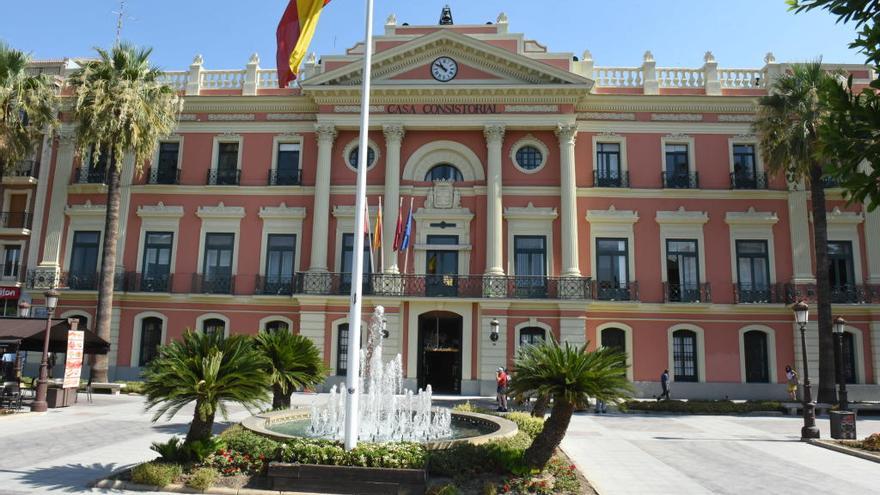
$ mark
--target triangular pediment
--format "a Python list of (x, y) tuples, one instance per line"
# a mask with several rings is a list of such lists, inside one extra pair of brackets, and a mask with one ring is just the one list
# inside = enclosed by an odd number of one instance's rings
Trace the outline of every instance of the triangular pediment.
[[(433, 85), (440, 87), (450, 87), (479, 84), (506, 85), (557, 85), (589, 89), (593, 85), (591, 80), (531, 58), (494, 46), (478, 39), (448, 30), (440, 30), (373, 55), (372, 76), (374, 86)], [(344, 86), (356, 86), (362, 83), (362, 58), (345, 65), (303, 81), (302, 85), (305, 90)], [(433, 79), (430, 72), (430, 64), (441, 55), (453, 58), (459, 65), (459, 75), (450, 82), (439, 82)]]

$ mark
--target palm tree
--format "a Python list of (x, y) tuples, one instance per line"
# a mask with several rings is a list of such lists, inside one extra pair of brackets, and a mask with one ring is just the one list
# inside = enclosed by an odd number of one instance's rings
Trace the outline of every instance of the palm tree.
[(187, 330), (180, 341), (175, 341), (161, 348), (159, 356), (149, 363), (144, 374), (147, 410), (157, 408), (152, 421), (156, 421), (164, 415), (170, 420), (185, 405), (195, 402), (195, 409), (192, 421), (184, 444), (211, 438), (216, 411), (220, 411), (224, 418), (227, 414), (226, 403), (240, 403), (250, 410), (258, 407), (267, 400), (268, 376), (265, 372), (266, 359), (255, 347), (250, 337), (243, 335), (234, 335), (227, 338), (218, 333), (194, 332)]
[(525, 452), (524, 460), (530, 467), (543, 469), (564, 437), (575, 408), (586, 408), (589, 398), (615, 403), (632, 392), (632, 387), (626, 377), (627, 359), (625, 354), (614, 348), (601, 348), (595, 351), (587, 351), (588, 343), (583, 346), (576, 346), (566, 342), (563, 346), (552, 338), (542, 345), (526, 346), (521, 350), (515, 362), (515, 374), (510, 387), (514, 394), (533, 394), (552, 398), (553, 402), (550, 415), (540, 433)]
[(818, 308), (819, 362), (818, 402), (835, 402), (834, 348), (833, 344), (829, 270), (827, 250), (828, 246), (825, 192), (822, 181), (825, 174), (819, 155), (821, 143), (818, 130), (828, 116), (828, 111), (821, 97), (822, 91), (830, 84), (837, 84), (835, 78), (821, 67), (820, 61), (804, 64), (794, 64), (789, 71), (775, 80), (770, 89), (770, 94), (760, 99), (754, 130), (759, 136), (762, 156), (772, 174), (784, 173), (790, 182), (795, 183), (802, 181), (810, 186), (815, 258)]
[(255, 339), (256, 348), (266, 359), (266, 371), (270, 378), (273, 396), (273, 410), (290, 408), (291, 395), (296, 390), (313, 386), (323, 381), (327, 370), (324, 365), (320, 352), (311, 340), (301, 335), (295, 335), (287, 331), (259, 331)]
[(47, 126), (54, 126), (56, 122), (56, 103), (54, 83), (44, 75), (29, 74), (27, 70), (31, 60), (29, 55), (12, 48), (0, 41), (0, 162), (1, 172), (5, 172), (6, 168), (16, 162), (25, 159), (34, 151)]
[[(97, 47), (98, 59), (87, 63), (70, 77), (70, 83), (75, 92), (74, 118), (77, 124), (77, 142), (82, 156), (93, 149), (91, 160), (99, 160), (101, 153), (109, 153), (107, 185), (107, 202), (102, 255), (99, 280), (95, 328), (98, 336), (110, 342), (110, 323), (113, 298), (120, 202), (120, 187), (121, 167), (126, 153), (133, 155), (135, 168), (139, 171), (153, 153), (160, 137), (170, 134), (175, 127), (181, 101), (175, 90), (161, 82), (161, 72), (148, 61), (152, 49), (140, 49), (122, 42), (108, 51)], [(108, 361), (106, 356), (97, 356), (94, 371), (94, 381), (107, 382)]]

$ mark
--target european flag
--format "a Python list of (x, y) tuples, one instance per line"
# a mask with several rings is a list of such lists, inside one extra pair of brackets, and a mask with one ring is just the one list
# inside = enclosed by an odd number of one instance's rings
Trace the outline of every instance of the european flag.
[(412, 227), (413, 215), (413, 210), (412, 205), (409, 211), (403, 236), (403, 240), (401, 242), (400, 250), (403, 251), (407, 250), (410, 244)]

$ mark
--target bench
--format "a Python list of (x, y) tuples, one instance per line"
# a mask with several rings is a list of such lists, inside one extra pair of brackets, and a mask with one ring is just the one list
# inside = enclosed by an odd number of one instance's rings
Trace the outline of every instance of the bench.
[(127, 385), (120, 383), (106, 383), (92, 382), (91, 387), (92, 391), (101, 390), (108, 390), (112, 396), (119, 395), (122, 388), (123, 388)]
[[(858, 413), (860, 411), (880, 411), (880, 403), (850, 403), (848, 406), (848, 410)], [(787, 402), (782, 404), (786, 409), (788, 415), (796, 415), (802, 410), (803, 406), (801, 402)], [(825, 414), (833, 408), (834, 404), (820, 403), (816, 403), (815, 407), (817, 415)]]

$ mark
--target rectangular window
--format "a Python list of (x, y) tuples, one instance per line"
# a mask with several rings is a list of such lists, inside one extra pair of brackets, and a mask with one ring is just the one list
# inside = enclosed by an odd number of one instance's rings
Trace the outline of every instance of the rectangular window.
[(763, 240), (737, 240), (736, 244), (738, 297), (738, 302), (745, 303), (770, 303), (770, 275), (768, 242)]
[(601, 300), (630, 300), (628, 265), (628, 239), (598, 238), (596, 242), (596, 262), (597, 298)]
[[(444, 296), (453, 297), (458, 294), (458, 271), (459, 251), (451, 249), (428, 249), (426, 253), (426, 295), (430, 297), (437, 297)], [(459, 241), (458, 235), (427, 235), (427, 243), (431, 246), (457, 246)]]
[(78, 290), (95, 290), (97, 281), (97, 270), (99, 246), (101, 233), (96, 231), (76, 231), (74, 235), (71, 252), (71, 259), (69, 267), (68, 281), (68, 285), (71, 289)]
[(337, 347), (337, 359), (336, 376), (345, 376), (347, 373), (348, 351), (349, 339), (349, 331), (348, 324), (342, 324), (338, 326)]
[(232, 285), (232, 268), (234, 245), (234, 233), (208, 233), (206, 237), (202, 278), (203, 282), (202, 293), (231, 293)]
[(230, 143), (218, 143), (218, 160), (216, 172), (216, 184), (221, 185), (234, 185), (238, 184), (238, 163), (239, 143), (234, 142)]
[(5, 278), (18, 278), (21, 260), (21, 245), (4, 245), (3, 276)]
[(735, 144), (733, 147), (734, 172), (733, 173), (733, 186), (738, 189), (756, 189), (758, 186), (758, 179), (756, 165), (755, 146), (747, 144)]
[(292, 294), (296, 239), (296, 235), (278, 234), (269, 234), (267, 240), (267, 251), (266, 256), (265, 279), (263, 290), (264, 294)]
[(517, 297), (538, 298), (547, 297), (546, 265), (547, 261), (546, 252), (546, 238), (542, 236), (514, 236), (514, 256), (515, 264), (514, 268)]
[(145, 235), (140, 290), (144, 292), (165, 292), (169, 290), (173, 236), (173, 232), (146, 232)]
[(690, 174), (688, 144), (667, 144), (665, 147), (665, 187), (672, 188), (689, 188), (693, 187)]
[[(354, 234), (343, 234), (342, 239), (341, 261), (342, 277), (341, 292), (346, 293), (351, 290), (351, 283), (352, 279), (351, 275), (353, 263)], [(362, 268), (363, 280), (362, 278), (363, 291), (366, 292), (370, 286), (370, 275), (372, 271), (370, 252), (371, 235), (364, 234), (363, 261)]]
[(178, 160), (179, 156), (180, 146), (178, 142), (162, 142), (159, 146), (158, 162), (155, 171), (151, 171), (151, 182), (157, 184), (173, 184), (177, 183)]
[(300, 184), (299, 169), (300, 171), (300, 144), (280, 143), (277, 150), (277, 167), (275, 171), (275, 180), (273, 185), (296, 185)]
[(673, 302), (700, 302), (699, 264), (698, 261), (697, 240), (671, 240), (666, 240), (667, 300)]
[(674, 380), (680, 382), (698, 382), (697, 363), (697, 337), (694, 332), (687, 330), (678, 330), (673, 333), (673, 342)]
[(852, 243), (851, 241), (828, 241), (829, 276), (832, 294), (832, 302), (837, 303), (852, 303), (857, 302), (858, 298), (855, 285), (855, 276)]
[(621, 187), (622, 178), (620, 158), (620, 144), (616, 143), (597, 143), (596, 186), (601, 187)]
[(100, 184), (105, 182), (107, 178), (107, 174), (110, 164), (114, 163), (113, 153), (110, 149), (106, 149), (97, 156), (96, 149), (93, 145), (89, 152), (89, 156), (88, 165), (85, 169), (85, 175), (80, 177), (80, 182), (91, 183), (96, 183)]

